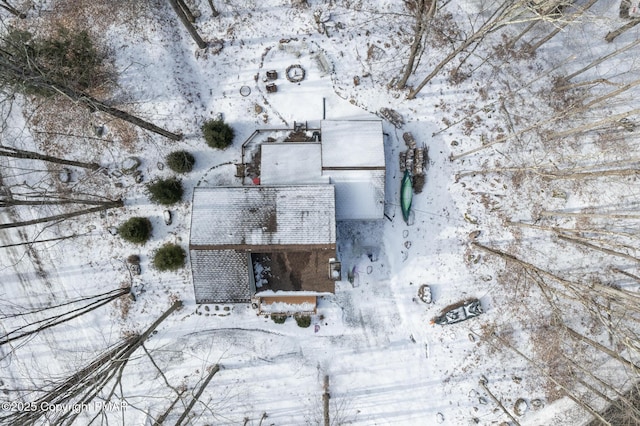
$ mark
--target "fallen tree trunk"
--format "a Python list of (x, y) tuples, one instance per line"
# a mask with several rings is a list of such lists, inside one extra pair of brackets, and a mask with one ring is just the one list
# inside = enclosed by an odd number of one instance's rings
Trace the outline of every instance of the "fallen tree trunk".
[(190, 21), (188, 17), (180, 5), (177, 0), (168, 0), (171, 6), (180, 20), (200, 49), (203, 49), (207, 47), (207, 43), (201, 38), (196, 29)]
[(124, 204), (122, 200), (117, 200), (115, 201), (111, 201), (99, 206), (81, 210), (73, 212), (56, 215), (25, 221), (0, 224), (0, 229), (7, 229), (28, 226), (36, 224), (49, 222), (69, 219), (75, 217), (92, 213), (107, 210), (113, 208), (122, 207)]
[(623, 26), (615, 30), (610, 32), (605, 36), (605, 40), (610, 43), (611, 42), (616, 38), (625, 32), (634, 27), (640, 24), (640, 19), (636, 19), (629, 22)]

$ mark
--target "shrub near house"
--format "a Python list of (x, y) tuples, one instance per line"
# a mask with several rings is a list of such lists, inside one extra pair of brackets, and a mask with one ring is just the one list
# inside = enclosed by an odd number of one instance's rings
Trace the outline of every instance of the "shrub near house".
[(286, 321), (287, 317), (286, 315), (278, 314), (271, 314), (271, 319), (277, 324), (284, 324)]
[(182, 268), (184, 265), (186, 254), (183, 248), (175, 244), (167, 243), (156, 251), (153, 258), (153, 264), (155, 268), (161, 271), (167, 271), (176, 270)]
[(203, 135), (208, 145), (213, 148), (224, 149), (228, 147), (233, 142), (234, 134), (234, 130), (221, 119), (207, 120), (203, 125), (202, 128)]
[(173, 171), (177, 173), (187, 173), (192, 171), (195, 163), (195, 159), (193, 155), (186, 151), (183, 150), (179, 151), (175, 151), (169, 154), (166, 158), (166, 162), (168, 167)]
[(166, 205), (174, 204), (180, 201), (183, 194), (183, 190), (181, 181), (174, 177), (166, 179), (159, 179), (147, 185), (147, 187), (151, 201), (159, 204)]
[(152, 225), (148, 218), (140, 217), (133, 217), (128, 220), (118, 227), (118, 234), (127, 241), (137, 244), (144, 244), (150, 238), (152, 230)]
[(308, 315), (296, 315), (295, 318), (297, 325), (302, 328), (306, 328), (310, 327), (311, 323), (311, 317)]

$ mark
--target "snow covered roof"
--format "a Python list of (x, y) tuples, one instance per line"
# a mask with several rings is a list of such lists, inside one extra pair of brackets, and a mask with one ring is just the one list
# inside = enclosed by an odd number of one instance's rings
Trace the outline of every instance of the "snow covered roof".
[(330, 185), (311, 185), (305, 186), (271, 187), (267, 186), (194, 188), (190, 244), (192, 249), (205, 249), (209, 248), (226, 249), (233, 248), (240, 249), (252, 246), (299, 245), (332, 245), (336, 242), (334, 186)]
[(382, 124), (381, 120), (357, 120), (345, 121), (323, 120), (321, 124), (322, 146), (322, 174), (329, 177), (336, 189), (336, 220), (359, 219), (357, 220), (370, 220), (381, 219), (384, 214), (385, 188), (385, 161)]
[(302, 185), (307, 184), (328, 183), (330, 179), (322, 176), (321, 149), (321, 143), (303, 143), (286, 142), (282, 143), (263, 143), (261, 146), (261, 165), (260, 180), (262, 185), (270, 185), (297, 184)]
[(279, 292), (279, 294), (269, 295), (260, 294), (260, 300), (259, 309), (261, 313), (283, 313), (287, 314), (302, 313), (315, 313), (317, 305), (317, 293), (307, 294), (303, 292)]
[(321, 125), (322, 149), (322, 169), (333, 168), (385, 168), (385, 163), (382, 123), (380, 120), (351, 120), (347, 121), (337, 120), (322, 120)]
[(331, 183), (335, 185), (335, 208), (337, 220), (372, 220), (381, 219), (384, 214), (385, 188), (385, 162), (382, 125), (381, 120), (322, 120), (321, 125), (321, 143), (313, 142), (296, 142), (262, 143), (261, 148), (261, 185), (299, 185)]
[(331, 183), (335, 185), (336, 199), (336, 220), (372, 220), (381, 219), (384, 214), (385, 188), (385, 170), (332, 170), (328, 173), (331, 177)]
[(190, 252), (194, 288), (196, 303), (238, 303), (249, 302), (251, 297), (251, 290), (249, 280), (249, 253), (238, 252), (234, 250), (192, 250)]

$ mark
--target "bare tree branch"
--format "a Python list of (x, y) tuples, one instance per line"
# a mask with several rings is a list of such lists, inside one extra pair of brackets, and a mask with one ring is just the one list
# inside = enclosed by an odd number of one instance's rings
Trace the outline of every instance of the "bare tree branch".
[(209, 374), (193, 397), (191, 401), (185, 410), (175, 423), (175, 426), (180, 426), (186, 419), (188, 415), (204, 391), (208, 384), (212, 379), (215, 374), (220, 370), (220, 366), (217, 364), (211, 367), (210, 366)]

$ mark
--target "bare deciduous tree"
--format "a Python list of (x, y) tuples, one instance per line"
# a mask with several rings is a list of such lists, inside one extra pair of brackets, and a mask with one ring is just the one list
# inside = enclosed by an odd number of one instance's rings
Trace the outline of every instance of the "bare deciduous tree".
[(634, 27), (640, 24), (640, 19), (633, 19), (633, 20), (629, 22), (621, 27), (615, 30), (610, 32), (605, 36), (605, 40), (610, 43), (616, 38), (625, 32)]
[(188, 6), (184, 1), (185, 0), (176, 0), (177, 3), (180, 8), (187, 18), (188, 18), (189, 22), (194, 23), (196, 22), (196, 18), (194, 14), (191, 11)]
[(555, 24), (555, 28), (549, 34), (528, 47), (529, 52), (534, 52), (544, 44), (550, 40), (562, 31), (566, 27), (573, 22), (592, 6), (599, 0), (590, 0), (586, 5), (579, 7), (577, 11), (569, 17), (565, 18), (558, 23)]
[[(170, 132), (140, 118), (102, 102), (88, 94), (52, 79), (48, 70), (39, 64), (28, 46), (13, 45), (14, 50), (25, 53), (20, 56), (5, 49), (0, 49), (0, 86), (23, 92), (45, 93), (51, 95), (59, 95), (64, 96), (73, 101), (83, 104), (93, 111), (100, 111), (133, 124), (137, 126), (176, 141), (182, 139), (182, 135)], [(11, 40), (6, 43), (20, 44), (20, 41)]]
[(462, 52), (478, 44), (489, 34), (505, 26), (522, 19), (529, 19), (524, 17), (528, 10), (526, 1), (519, 0), (515, 2), (500, 2), (491, 14), (478, 29), (472, 29), (471, 34), (466, 36), (462, 42), (440, 62), (431, 71), (416, 87), (411, 90), (407, 96), (408, 99), (414, 99), (419, 92), (446, 66)]
[(189, 33), (200, 49), (203, 49), (207, 47), (207, 43), (201, 38), (196, 29), (193, 25), (188, 15), (194, 16), (189, 12), (185, 12), (189, 10), (187, 6), (182, 2), (178, 0), (168, 0), (171, 6), (178, 17)]
[(402, 76), (396, 85), (397, 89), (404, 89), (410, 76), (413, 74), (416, 57), (423, 46), (425, 32), (430, 22), (433, 18), (437, 9), (437, 0), (414, 0), (405, 2), (415, 19), (413, 40), (411, 45), (407, 62)]
[(217, 17), (221, 14), (220, 13), (215, 6), (213, 2), (213, 0), (208, 0), (208, 2), (212, 11), (213, 17)]
[(566, 80), (570, 80), (590, 69), (598, 65), (619, 54), (623, 53), (632, 48), (640, 44), (640, 38), (610, 53), (595, 60), (588, 65), (570, 74), (565, 77)]
[(76, 211), (29, 220), (23, 221), (4, 223), (0, 223), (0, 230), (4, 229), (15, 228), (50, 222), (61, 221), (76, 217), (93, 213), (107, 210), (112, 208), (116, 208), (124, 206), (123, 200), (115, 200), (113, 201), (104, 201), (98, 206)]
[(40, 160), (58, 164), (95, 170), (99, 169), (100, 165), (96, 163), (90, 163), (65, 159), (51, 156), (31, 151), (21, 150), (16, 148), (0, 145), (0, 156), (24, 159), (29, 159)]
[[(54, 311), (63, 307), (67, 308), (63, 312), (38, 320), (33, 320), (24, 325), (5, 333), (4, 335), (0, 335), (0, 346), (13, 342), (38, 333), (47, 329), (67, 322), (81, 316), (113, 301), (129, 293), (131, 289), (130, 287), (124, 287), (94, 296), (86, 297), (79, 300), (68, 302), (53, 306), (49, 306), (44, 308), (34, 309), (28, 312), (23, 312), (13, 315), (3, 315), (3, 318), (22, 316), (38, 312), (49, 311)], [(86, 303), (78, 307), (72, 307), (80, 303)]]
[(185, 421), (196, 403), (206, 388), (209, 383), (220, 369), (220, 365), (216, 364), (208, 368), (209, 373), (199, 388), (193, 396), (189, 404), (181, 415), (176, 422), (175, 425), (178, 426), (182, 425)]
[(0, 8), (2, 8), (8, 11), (12, 14), (22, 19), (26, 19), (26, 14), (21, 12), (13, 6), (10, 4), (8, 0), (2, 0), (0, 4)]
[[(175, 301), (157, 320), (141, 333), (132, 335), (114, 347), (105, 352), (88, 365), (61, 382), (52, 384), (50, 388), (45, 390), (43, 395), (34, 400), (31, 404), (25, 403), (25, 405), (39, 407), (60, 405), (89, 404), (100, 395), (103, 401), (108, 402), (113, 396), (116, 388), (121, 382), (123, 371), (132, 356), (144, 343), (155, 329), (168, 317), (182, 306), (182, 301)], [(38, 423), (39, 419), (48, 414), (45, 410), (25, 410), (11, 413), (6, 415), (0, 414), (0, 423), (13, 424), (31, 424)], [(69, 410), (60, 413), (56, 413), (55, 424), (73, 424), (82, 411), (78, 410)], [(115, 382), (105, 396), (105, 390), (110, 382)]]

